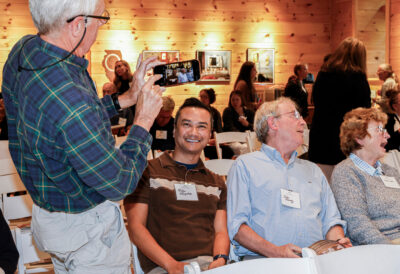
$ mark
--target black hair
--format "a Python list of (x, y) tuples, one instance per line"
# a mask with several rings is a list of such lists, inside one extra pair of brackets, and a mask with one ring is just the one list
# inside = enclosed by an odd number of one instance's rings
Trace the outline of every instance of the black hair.
[(204, 104), (198, 99), (194, 97), (189, 97), (191, 98), (187, 98), (177, 111), (174, 122), (176, 127), (180, 115), (183, 108), (192, 107), (204, 109), (210, 114), (210, 125), (212, 129), (213, 122), (213, 118), (212, 113), (210, 108)]
[(209, 98), (209, 103), (210, 105), (214, 103), (216, 99), (216, 97), (215, 90), (212, 88), (208, 88), (210, 89), (203, 89), (200, 91), (205, 91), (207, 94)]

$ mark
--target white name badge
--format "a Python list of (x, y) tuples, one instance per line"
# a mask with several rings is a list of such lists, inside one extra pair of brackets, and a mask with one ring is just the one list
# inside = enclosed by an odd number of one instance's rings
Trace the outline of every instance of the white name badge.
[(283, 205), (294, 208), (300, 208), (300, 194), (296, 192), (284, 189), (281, 189), (281, 201), (282, 205)]
[(174, 186), (175, 188), (177, 200), (190, 201), (198, 201), (198, 197), (195, 185), (193, 184), (175, 184)]
[(380, 177), (382, 180), (385, 186), (391, 188), (395, 188), (399, 189), (400, 187), (397, 181), (394, 177), (384, 176), (385, 175), (380, 175)]
[(167, 131), (163, 130), (156, 130), (156, 139), (162, 139), (166, 140), (167, 138)]

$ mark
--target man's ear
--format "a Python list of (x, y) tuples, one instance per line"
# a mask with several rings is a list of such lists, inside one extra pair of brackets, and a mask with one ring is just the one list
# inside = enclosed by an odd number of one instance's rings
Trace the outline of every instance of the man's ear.
[(175, 131), (176, 127), (174, 125), (173, 133), (173, 137), (175, 140)]
[(268, 128), (273, 130), (277, 130), (278, 126), (277, 126), (275, 117), (268, 117), (267, 121), (268, 127)]
[(76, 37), (81, 37), (83, 32), (87, 25), (87, 18), (86, 18), (79, 16), (78, 18), (77, 16), (74, 20), (69, 23), (67, 23), (70, 31), (73, 36)]

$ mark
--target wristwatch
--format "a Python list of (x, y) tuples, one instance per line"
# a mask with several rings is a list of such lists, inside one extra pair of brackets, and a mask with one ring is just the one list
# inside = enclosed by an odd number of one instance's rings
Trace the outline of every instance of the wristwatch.
[(229, 260), (229, 256), (223, 254), (219, 254), (213, 257), (213, 261), (217, 260), (217, 259), (221, 258), (225, 259), (225, 263)]

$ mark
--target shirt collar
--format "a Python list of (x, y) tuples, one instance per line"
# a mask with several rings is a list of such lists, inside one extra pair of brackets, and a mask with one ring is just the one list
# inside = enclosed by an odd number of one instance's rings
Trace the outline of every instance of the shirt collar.
[[(275, 148), (270, 146), (263, 143), (261, 149), (261, 151), (267, 155), (271, 160), (274, 160), (279, 162), (284, 165), (286, 165), (286, 164), (282, 157), (280, 152), (276, 149)], [(297, 157), (297, 152), (295, 151), (294, 150), (292, 154), (287, 165), (289, 166), (290, 165), (294, 162)]]
[[(34, 36), (26, 38), (33, 41), (27, 41), (22, 50), (27, 53), (34, 50), (35, 48), (39, 48), (42, 52), (54, 58), (54, 60), (48, 61), (49, 63), (57, 61), (66, 57), (69, 53), (69, 52), (54, 45), (45, 41), (38, 35)], [(88, 65), (88, 60), (84, 59), (73, 54), (65, 60), (63, 62), (79, 67), (83, 69), (87, 69)], [(21, 59), (23, 59), (22, 54), (21, 55)]]
[(353, 153), (351, 153), (349, 157), (357, 167), (371, 176), (378, 176), (383, 175), (383, 173), (380, 161), (378, 160), (375, 164), (376, 167), (374, 167), (370, 165), (366, 162)]
[[(159, 160), (162, 167), (165, 168), (171, 167), (182, 166), (183, 168), (183, 165), (179, 165), (171, 156), (169, 152), (165, 152), (157, 159)], [(205, 172), (205, 168), (204, 164), (200, 158), (199, 161), (196, 167), (190, 170), (197, 171), (201, 171)]]

